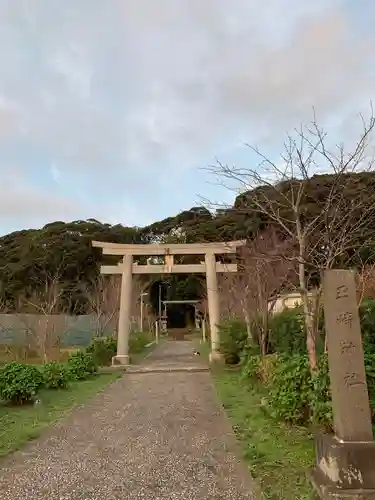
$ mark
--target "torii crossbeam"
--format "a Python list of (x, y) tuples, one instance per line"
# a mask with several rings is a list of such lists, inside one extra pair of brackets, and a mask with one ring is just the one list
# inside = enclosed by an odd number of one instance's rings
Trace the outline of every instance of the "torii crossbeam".
[[(141, 274), (201, 273), (206, 275), (208, 307), (211, 338), (211, 345), (210, 362), (221, 359), (219, 348), (220, 341), (218, 327), (220, 319), (217, 273), (237, 272), (237, 264), (223, 264), (216, 261), (216, 255), (226, 255), (235, 254), (237, 248), (244, 245), (245, 241), (237, 241), (216, 243), (170, 244), (121, 244), (93, 241), (92, 246), (96, 248), (101, 248), (103, 255), (115, 255), (122, 256), (122, 262), (115, 266), (102, 265), (101, 274), (122, 274), (118, 333), (117, 354), (112, 360), (114, 364), (129, 365), (129, 353), (128, 349), (130, 329), (130, 316), (132, 285), (132, 274)], [(145, 265), (139, 265), (133, 261), (133, 256), (164, 256), (166, 262), (162, 265), (149, 264)], [(204, 255), (204, 260), (199, 264), (174, 264), (174, 255)]]

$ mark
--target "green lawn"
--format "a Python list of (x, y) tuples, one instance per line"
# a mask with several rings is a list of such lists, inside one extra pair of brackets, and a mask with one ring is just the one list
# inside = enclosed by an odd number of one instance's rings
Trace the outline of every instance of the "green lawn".
[(314, 457), (313, 440), (305, 428), (291, 427), (276, 422), (265, 413), (261, 405), (262, 393), (260, 389), (248, 387), (241, 382), (239, 372), (215, 371), (213, 376), (218, 394), (231, 420), (233, 428), (243, 448), (243, 458), (247, 462), (252, 476), (261, 486), (264, 500), (311, 500), (315, 498), (312, 487), (306, 477), (306, 473), (314, 465)]
[(119, 374), (114, 373), (94, 376), (87, 380), (78, 382), (72, 382), (67, 390), (42, 390), (39, 396), (41, 404), (35, 406), (29, 405), (18, 407), (0, 406), (0, 458), (18, 449), (28, 441), (34, 439), (40, 435), (42, 431), (65, 415), (76, 406), (84, 402), (120, 376)]

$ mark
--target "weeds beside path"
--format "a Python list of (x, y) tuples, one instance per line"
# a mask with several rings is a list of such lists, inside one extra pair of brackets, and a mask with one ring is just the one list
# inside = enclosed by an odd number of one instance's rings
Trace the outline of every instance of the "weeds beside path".
[(266, 414), (262, 407), (262, 396), (261, 389), (247, 386), (242, 383), (238, 372), (223, 370), (213, 372), (213, 377), (218, 394), (228, 414), (235, 432), (244, 452), (244, 459), (248, 465), (252, 476), (260, 483), (264, 499), (271, 500), (311, 500), (315, 498), (312, 487), (305, 475), (314, 463), (313, 440), (306, 429), (293, 426), (288, 426), (274, 420)]

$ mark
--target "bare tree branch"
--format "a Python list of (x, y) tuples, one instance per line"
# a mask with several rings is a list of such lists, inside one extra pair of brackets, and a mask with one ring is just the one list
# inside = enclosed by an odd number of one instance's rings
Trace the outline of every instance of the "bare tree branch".
[[(248, 192), (237, 198), (235, 211), (249, 215), (256, 212), (262, 216), (265, 225), (276, 227), (292, 242), (293, 251), (283, 257), (298, 263), (299, 288), (301, 295), (307, 334), (307, 347), (312, 372), (317, 369), (317, 357), (315, 343), (317, 336), (317, 316), (319, 309), (320, 288), (318, 276), (322, 269), (345, 265), (352, 265), (358, 262), (358, 248), (375, 248), (375, 238), (368, 229), (368, 220), (375, 217), (375, 189), (363, 196), (356, 187), (358, 179), (354, 174), (373, 172), (374, 158), (370, 146), (375, 123), (372, 106), (367, 120), (361, 115), (362, 132), (352, 148), (347, 151), (341, 143), (330, 151), (327, 133), (318, 125), (315, 114), (310, 125), (295, 130), (293, 136), (288, 136), (280, 162), (272, 161), (256, 147), (246, 145), (261, 158), (257, 168), (239, 168), (221, 163), (208, 167), (209, 171), (221, 180), (233, 182)], [(312, 199), (311, 187), (316, 174), (322, 172), (329, 176), (330, 187), (321, 186), (324, 199)], [(307, 293), (314, 288), (314, 299), (310, 299)], [(327, 178), (323, 176), (322, 183)]]

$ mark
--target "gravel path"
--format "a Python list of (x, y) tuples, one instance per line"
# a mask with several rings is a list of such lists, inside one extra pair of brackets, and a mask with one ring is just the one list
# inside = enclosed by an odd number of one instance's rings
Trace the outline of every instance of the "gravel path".
[[(39, 439), (0, 463), (0, 500), (110, 500), (124, 499), (172, 500), (177, 499), (192, 500), (254, 500), (253, 485), (247, 470), (235, 457), (236, 445), (230, 426), (215, 396), (209, 373), (169, 372), (165, 373), (126, 374), (50, 430)], [(202, 362), (191, 355), (193, 348), (191, 342), (169, 342), (159, 347), (143, 363), (150, 366), (159, 366), (172, 358), (182, 366)]]

